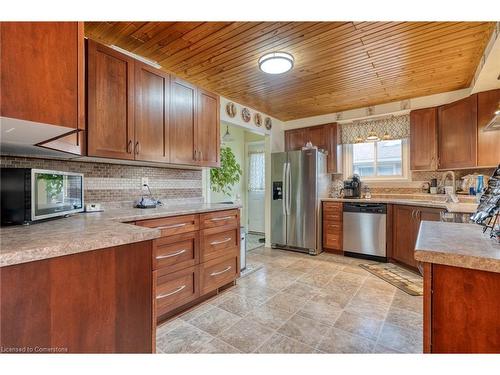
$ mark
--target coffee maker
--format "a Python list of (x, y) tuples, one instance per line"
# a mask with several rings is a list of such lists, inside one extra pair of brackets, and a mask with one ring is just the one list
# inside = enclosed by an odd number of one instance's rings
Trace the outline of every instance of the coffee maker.
[(361, 196), (361, 183), (359, 175), (354, 174), (352, 177), (344, 181), (343, 194), (344, 198), (360, 198)]

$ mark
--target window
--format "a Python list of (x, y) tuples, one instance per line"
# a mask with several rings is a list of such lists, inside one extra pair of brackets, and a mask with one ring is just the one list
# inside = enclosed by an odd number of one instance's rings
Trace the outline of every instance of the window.
[(264, 180), (265, 172), (265, 156), (264, 152), (249, 152), (249, 190), (254, 191), (259, 191), (265, 189), (265, 178)]
[(349, 145), (345, 148), (346, 172), (347, 175), (357, 174), (364, 179), (384, 180), (393, 179), (407, 179), (407, 169), (406, 164), (407, 160), (406, 140), (388, 140), (383, 141), (360, 143)]

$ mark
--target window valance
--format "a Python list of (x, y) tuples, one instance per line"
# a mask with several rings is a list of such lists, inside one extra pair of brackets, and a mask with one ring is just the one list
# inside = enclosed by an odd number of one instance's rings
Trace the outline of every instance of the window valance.
[(361, 121), (354, 123), (341, 124), (342, 132), (341, 140), (343, 144), (351, 144), (363, 142), (371, 135), (375, 134), (381, 139), (399, 139), (408, 138), (410, 134), (410, 121), (409, 114), (404, 115), (393, 116), (380, 119)]

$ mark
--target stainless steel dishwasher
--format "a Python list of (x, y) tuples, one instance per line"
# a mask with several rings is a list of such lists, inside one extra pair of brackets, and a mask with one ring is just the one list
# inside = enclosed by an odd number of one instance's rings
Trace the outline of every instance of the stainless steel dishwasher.
[(343, 205), (343, 249), (345, 254), (370, 259), (386, 261), (386, 219), (387, 209), (386, 204), (372, 203), (357, 203), (345, 202)]

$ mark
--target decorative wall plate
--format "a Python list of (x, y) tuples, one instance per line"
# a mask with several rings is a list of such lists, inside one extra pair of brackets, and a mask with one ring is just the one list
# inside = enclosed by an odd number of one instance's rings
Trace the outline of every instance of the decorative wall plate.
[(266, 117), (265, 120), (265, 127), (267, 130), (271, 130), (272, 126), (272, 121), (270, 117)]
[(254, 116), (254, 122), (257, 127), (263, 126), (262, 125), (262, 117), (260, 113), (256, 113)]
[(229, 117), (234, 118), (236, 114), (237, 110), (235, 104), (232, 102), (228, 102), (226, 105), (226, 113), (227, 113)]
[(251, 118), (251, 114), (249, 109), (247, 108), (243, 108), (241, 115), (244, 122), (249, 122)]

